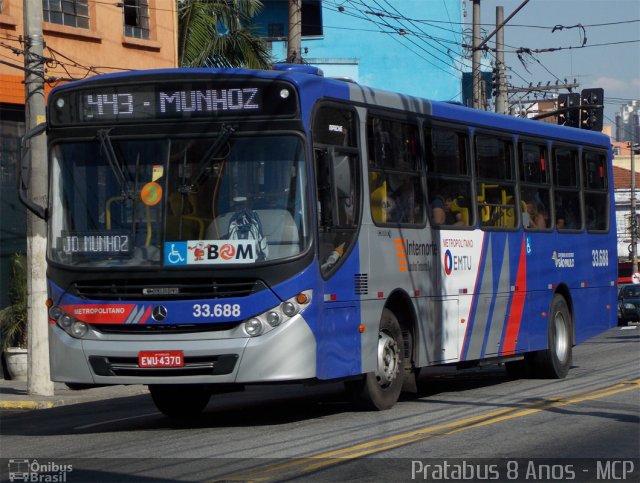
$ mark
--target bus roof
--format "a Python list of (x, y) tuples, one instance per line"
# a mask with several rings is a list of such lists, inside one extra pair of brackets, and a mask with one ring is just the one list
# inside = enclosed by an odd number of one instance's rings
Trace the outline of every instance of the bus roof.
[(341, 79), (325, 78), (320, 70), (312, 66), (304, 65), (276, 64), (273, 70), (257, 70), (234, 68), (179, 68), (129, 71), (100, 75), (55, 87), (52, 92), (88, 85), (98, 82), (113, 81), (152, 76), (185, 75), (235, 75), (254, 76), (258, 78), (286, 80), (301, 88), (314, 85), (312, 96), (349, 100), (365, 104), (402, 111), (409, 111), (429, 116), (439, 120), (464, 124), (475, 128), (501, 130), (522, 135), (529, 135), (598, 146), (609, 149), (611, 144), (608, 136), (601, 133), (549, 123), (483, 111), (448, 102), (430, 100), (369, 87)]

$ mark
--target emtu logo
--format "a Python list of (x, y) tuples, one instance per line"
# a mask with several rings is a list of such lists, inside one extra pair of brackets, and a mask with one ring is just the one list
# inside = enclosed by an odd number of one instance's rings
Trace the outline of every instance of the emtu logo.
[(453, 258), (451, 253), (450, 250), (446, 250), (446, 251), (444, 255), (444, 268), (446, 275), (451, 275), (453, 268)]
[(444, 270), (446, 275), (451, 275), (455, 271), (468, 271), (472, 270), (472, 260), (471, 256), (467, 255), (459, 255), (453, 256), (450, 250), (446, 250), (444, 254)]

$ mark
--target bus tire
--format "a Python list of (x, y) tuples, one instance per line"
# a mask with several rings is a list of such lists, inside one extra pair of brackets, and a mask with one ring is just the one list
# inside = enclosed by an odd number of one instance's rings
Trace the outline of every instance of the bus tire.
[(359, 380), (346, 382), (347, 390), (359, 405), (367, 409), (376, 410), (385, 410), (393, 407), (398, 400), (403, 385), (404, 375), (403, 338), (400, 326), (396, 316), (389, 310), (385, 308), (382, 314), (378, 337), (377, 356), (377, 367), (375, 372), (369, 373)]
[(151, 385), (149, 388), (153, 401), (158, 410), (167, 416), (173, 418), (187, 418), (195, 416), (201, 413), (207, 405), (212, 394), (202, 386), (196, 385)]
[(548, 330), (548, 345), (546, 350), (531, 354), (530, 363), (533, 374), (538, 377), (557, 379), (561, 379), (566, 376), (571, 365), (572, 359), (572, 319), (565, 298), (561, 295), (555, 294), (552, 300), (549, 313)]

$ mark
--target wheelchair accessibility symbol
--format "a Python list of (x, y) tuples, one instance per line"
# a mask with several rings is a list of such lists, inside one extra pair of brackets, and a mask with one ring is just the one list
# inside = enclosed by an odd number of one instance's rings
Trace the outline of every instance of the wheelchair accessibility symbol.
[(187, 247), (187, 242), (165, 242), (164, 252), (165, 254), (165, 265), (186, 265), (187, 261), (187, 255), (186, 257)]

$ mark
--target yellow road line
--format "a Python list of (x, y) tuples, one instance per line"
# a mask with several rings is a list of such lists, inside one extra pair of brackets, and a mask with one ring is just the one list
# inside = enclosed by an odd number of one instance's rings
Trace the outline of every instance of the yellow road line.
[(303, 458), (292, 460), (286, 463), (264, 467), (253, 471), (224, 477), (219, 479), (227, 481), (266, 481), (277, 478), (290, 477), (314, 471), (332, 465), (437, 437), (485, 426), (555, 408), (601, 398), (640, 388), (640, 378), (632, 381), (628, 381), (564, 398), (548, 398), (543, 400), (485, 413), (475, 416), (399, 434), (326, 452)]

